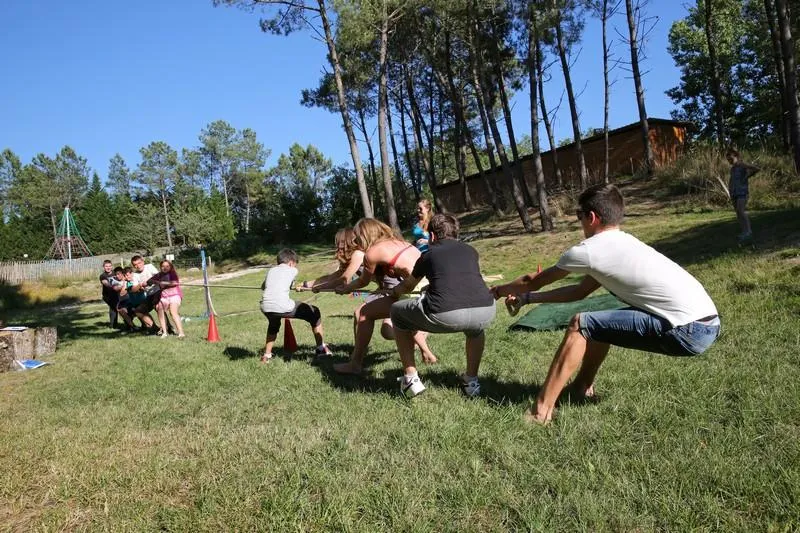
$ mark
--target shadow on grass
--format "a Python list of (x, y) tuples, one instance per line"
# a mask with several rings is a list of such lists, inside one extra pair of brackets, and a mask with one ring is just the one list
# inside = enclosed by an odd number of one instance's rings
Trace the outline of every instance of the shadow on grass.
[(92, 310), (88, 310), (83, 307), (74, 306), (66, 309), (51, 308), (41, 309), (29, 309), (15, 314), (13, 325), (26, 326), (31, 328), (52, 326), (57, 329), (59, 343), (68, 343), (80, 339), (92, 338), (103, 339), (119, 338), (120, 333), (116, 330), (110, 328), (106, 320), (100, 319), (107, 317), (106, 309), (100, 314)]
[(258, 352), (246, 348), (235, 346), (227, 346), (223, 352), (229, 359), (229, 360), (234, 361), (251, 358), (252, 357), (258, 357)]
[(13, 319), (16, 324), (21, 314), (29, 315), (38, 313), (42, 314), (46, 314), (50, 308), (80, 304), (80, 298), (69, 296), (61, 296), (55, 300), (45, 303), (40, 303), (36, 300), (31, 298), (30, 294), (22, 291), (20, 286), (0, 281), (0, 322), (5, 322), (9, 323), (12, 319), (11, 313), (14, 313)]
[(652, 247), (663, 253), (671, 259), (684, 266), (701, 263), (730, 252), (751, 253), (755, 250), (760, 253), (770, 252), (794, 245), (800, 240), (800, 209), (793, 208), (770, 211), (750, 212), (750, 217), (755, 239), (744, 247), (738, 241), (739, 227), (736, 220), (717, 221), (696, 226), (651, 243)]
[[(387, 394), (394, 396), (401, 395), (398, 380), (404, 374), (400, 367), (385, 370), (379, 375), (371, 374), (367, 372), (359, 376), (338, 374), (333, 371), (332, 364), (347, 361), (341, 357), (331, 359), (315, 360), (315, 364), (320, 370), (324, 378), (335, 388), (348, 392)], [(480, 376), (481, 393), (477, 401), (484, 401), (496, 408), (518, 405), (528, 406), (534, 403), (542, 384), (516, 381), (499, 380), (493, 376)], [(440, 370), (433, 367), (420, 368), (421, 378), (426, 385), (441, 388), (460, 390), (462, 381), (458, 373), (452, 370)], [(568, 404), (574, 406), (593, 404), (598, 402), (597, 398), (576, 397), (568, 386), (561, 392), (556, 406)], [(393, 356), (396, 352), (383, 352), (371, 360), (372, 365), (385, 361)]]
[[(371, 372), (371, 368), (396, 356), (396, 351), (384, 351), (370, 354), (365, 360), (363, 366), (363, 371), (361, 375), (354, 375), (340, 374), (334, 371), (333, 365), (346, 362), (350, 359), (346, 356), (321, 357), (313, 359), (312, 363), (320, 372), (325, 380), (334, 388), (348, 392), (393, 393), (397, 391), (397, 378), (402, 375), (402, 371), (399, 367), (385, 371), (380, 375)], [(349, 354), (352, 350), (352, 345), (338, 345), (332, 347), (336, 353), (345, 353)]]

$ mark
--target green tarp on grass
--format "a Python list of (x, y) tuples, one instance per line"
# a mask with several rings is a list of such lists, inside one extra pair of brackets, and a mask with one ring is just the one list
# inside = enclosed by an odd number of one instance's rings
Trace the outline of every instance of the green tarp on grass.
[(544, 330), (550, 330), (563, 329), (567, 327), (571, 318), (578, 312), (616, 309), (629, 307), (611, 294), (605, 294), (567, 303), (555, 303), (539, 304), (508, 328), (514, 330), (521, 329)]

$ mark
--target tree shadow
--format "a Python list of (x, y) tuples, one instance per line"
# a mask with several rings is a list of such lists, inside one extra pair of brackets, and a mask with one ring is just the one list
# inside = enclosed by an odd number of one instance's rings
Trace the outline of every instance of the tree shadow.
[(743, 246), (738, 240), (739, 228), (736, 219), (711, 222), (699, 225), (650, 243), (652, 247), (682, 265), (698, 264), (731, 252), (745, 254), (756, 252), (763, 253), (775, 251), (788, 246), (797, 245), (800, 240), (800, 208), (789, 208), (780, 210), (751, 212), (750, 217), (754, 232), (754, 241)]
[(56, 327), (59, 344), (68, 344), (82, 338), (91, 338), (108, 339), (121, 337), (119, 331), (110, 328), (107, 322), (97, 320), (98, 315), (94, 312), (78, 306), (66, 308), (34, 308), (15, 313), (13, 325), (24, 326), (32, 328), (41, 327)]

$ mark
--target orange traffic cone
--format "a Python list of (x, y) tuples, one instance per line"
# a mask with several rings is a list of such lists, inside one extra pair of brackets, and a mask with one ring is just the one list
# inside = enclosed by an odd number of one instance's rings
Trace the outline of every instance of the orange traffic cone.
[(209, 324), (207, 336), (207, 342), (221, 342), (218, 331), (217, 326), (215, 319), (215, 315), (212, 313), (209, 318)]
[(298, 347), (294, 333), (291, 324), (290, 320), (286, 317), (284, 327), (285, 325), (284, 332), (283, 349), (290, 353), (294, 353)]

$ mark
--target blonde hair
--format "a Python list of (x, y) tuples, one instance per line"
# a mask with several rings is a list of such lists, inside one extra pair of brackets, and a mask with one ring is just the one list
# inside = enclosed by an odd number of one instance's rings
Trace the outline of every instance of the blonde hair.
[(335, 256), (340, 265), (345, 268), (349, 263), (353, 253), (358, 248), (355, 241), (356, 235), (353, 228), (345, 228), (338, 230), (335, 236), (335, 243), (336, 249)]
[(353, 228), (357, 239), (357, 243), (358, 247), (365, 251), (371, 247), (375, 243), (386, 240), (402, 240), (402, 237), (395, 232), (391, 227), (373, 218), (361, 218)]
[(424, 231), (428, 231), (428, 228), (433, 215), (432, 206), (431, 202), (427, 198), (423, 198), (418, 204), (422, 204), (427, 210), (421, 223), (421, 226)]

